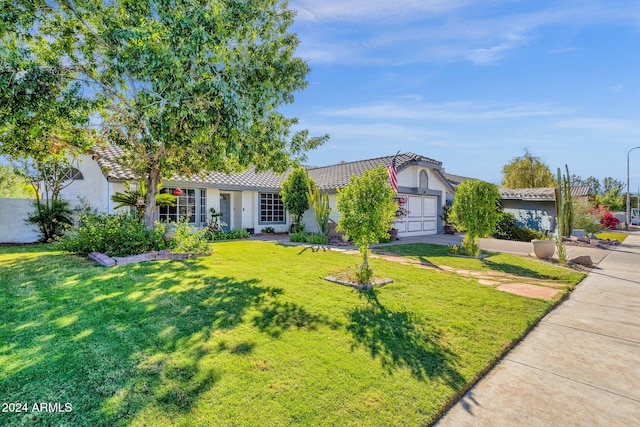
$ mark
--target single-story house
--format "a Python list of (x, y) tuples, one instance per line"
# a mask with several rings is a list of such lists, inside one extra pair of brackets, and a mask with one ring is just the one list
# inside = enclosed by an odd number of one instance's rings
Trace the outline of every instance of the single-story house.
[[(287, 232), (291, 222), (279, 195), (281, 184), (287, 175), (268, 172), (257, 173), (253, 168), (244, 172), (228, 174), (218, 172), (204, 173), (189, 177), (176, 176), (163, 179), (163, 191), (172, 192), (179, 187), (182, 192), (175, 207), (159, 207), (158, 220), (163, 221), (175, 221), (185, 215), (193, 226), (205, 226), (210, 218), (210, 207), (221, 213), (225, 229), (247, 228), (259, 232), (266, 227), (271, 227), (278, 232)], [(399, 218), (396, 224), (400, 236), (437, 234), (442, 232), (443, 226), (440, 216), (442, 206), (454, 189), (445, 177), (441, 162), (414, 153), (406, 153), (397, 155), (396, 164), (398, 173), (399, 199), (407, 211), (406, 216)], [(120, 148), (110, 145), (104, 148), (96, 148), (93, 154), (80, 158), (78, 179), (64, 190), (64, 197), (69, 200), (83, 198), (91, 207), (103, 212), (115, 212), (114, 203), (111, 199), (114, 193), (125, 191), (125, 182), (135, 180), (134, 174), (119, 163), (118, 158), (123, 154)], [(394, 156), (381, 157), (320, 167), (306, 167), (310, 176), (320, 188), (328, 193), (332, 210), (331, 219), (337, 221), (339, 214), (336, 209), (336, 195), (338, 190), (347, 185), (352, 175), (361, 176), (366, 170), (390, 164)], [(310, 210), (302, 217), (308, 231), (318, 230)]]
[[(555, 187), (549, 187), (547, 188), (521, 188), (517, 189), (503, 188), (499, 188), (500, 197), (502, 202), (503, 210), (514, 215), (519, 226), (531, 228), (536, 230), (552, 232), (556, 228), (556, 212)], [(586, 202), (588, 198), (589, 187), (583, 186), (575, 186), (571, 188), (571, 192), (574, 202), (582, 200)]]

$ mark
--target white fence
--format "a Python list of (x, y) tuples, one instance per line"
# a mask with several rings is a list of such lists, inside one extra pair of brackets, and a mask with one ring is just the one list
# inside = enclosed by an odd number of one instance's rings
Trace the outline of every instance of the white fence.
[(38, 241), (40, 237), (38, 228), (32, 224), (28, 224), (25, 220), (34, 210), (32, 199), (14, 199), (0, 198), (0, 243), (30, 243)]

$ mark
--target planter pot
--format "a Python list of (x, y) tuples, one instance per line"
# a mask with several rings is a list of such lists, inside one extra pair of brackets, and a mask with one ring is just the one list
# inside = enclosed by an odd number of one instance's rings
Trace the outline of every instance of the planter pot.
[(552, 257), (555, 252), (556, 246), (556, 242), (552, 240), (539, 240), (535, 239), (531, 241), (533, 245), (534, 253), (537, 258), (543, 259), (547, 259)]
[(391, 229), (388, 231), (391, 241), (399, 240), (398, 239), (398, 230), (394, 228), (395, 229)]
[(445, 225), (444, 228), (444, 233), (447, 234), (455, 234), (455, 230), (454, 226), (450, 225)]

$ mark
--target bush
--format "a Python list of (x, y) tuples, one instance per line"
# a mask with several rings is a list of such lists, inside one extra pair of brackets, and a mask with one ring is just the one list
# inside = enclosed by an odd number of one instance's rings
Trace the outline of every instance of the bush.
[(138, 254), (156, 250), (166, 249), (167, 245), (162, 238), (165, 231), (165, 225), (159, 224), (152, 230), (148, 230), (143, 222), (139, 217), (129, 214), (100, 214), (89, 212), (80, 214), (78, 227), (73, 228), (61, 239), (59, 246), (62, 250), (85, 255), (91, 252), (100, 252), (112, 256), (125, 256)]
[(306, 242), (307, 234), (306, 232), (297, 232), (295, 233), (291, 233), (289, 236), (290, 242), (300, 242), (304, 243)]
[(326, 235), (319, 233), (311, 233), (299, 232), (290, 234), (290, 242), (298, 242), (312, 244), (328, 244), (328, 239)]
[(620, 222), (610, 211), (606, 211), (601, 217), (600, 221), (602, 226), (605, 228), (613, 230), (617, 229), (617, 227)]
[(193, 257), (201, 255), (210, 255), (212, 251), (206, 236), (207, 229), (197, 229), (189, 225), (185, 219), (175, 224), (174, 239), (170, 242), (174, 252), (185, 253), (190, 257)]
[(546, 238), (545, 234), (540, 231), (525, 227), (518, 226), (514, 215), (507, 212), (502, 212), (500, 219), (492, 236), (497, 239), (507, 240), (528, 242), (534, 239), (542, 239)]
[(275, 233), (275, 229), (273, 227), (269, 226), (265, 227), (260, 231), (263, 233), (269, 234), (273, 234)]
[(306, 242), (310, 244), (327, 244), (328, 240), (327, 236), (321, 233), (312, 233), (308, 235), (307, 234), (307, 238)]
[(249, 238), (251, 234), (245, 229), (235, 229), (227, 231), (218, 231), (213, 233), (209, 232), (206, 234), (207, 239), (211, 241), (228, 240), (240, 239)]
[(25, 221), (34, 224), (39, 228), (41, 235), (41, 241), (48, 242), (58, 239), (63, 236), (66, 231), (72, 226), (72, 212), (66, 200), (50, 200), (50, 205), (45, 203), (37, 202), (34, 203), (35, 211)]

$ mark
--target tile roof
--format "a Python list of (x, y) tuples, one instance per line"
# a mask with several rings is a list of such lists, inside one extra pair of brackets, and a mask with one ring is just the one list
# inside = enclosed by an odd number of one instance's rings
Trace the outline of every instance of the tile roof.
[[(381, 157), (351, 162), (346, 162), (328, 166), (308, 168), (309, 176), (314, 179), (319, 188), (326, 190), (341, 188), (347, 185), (352, 175), (362, 176), (366, 170), (373, 169), (380, 165), (385, 167), (390, 164), (394, 155)], [(413, 164), (425, 164), (436, 169), (440, 169), (442, 163), (432, 159), (409, 152), (407, 153), (399, 154), (396, 159), (396, 168), (399, 171)]]
[[(243, 172), (228, 174), (217, 172), (202, 173), (191, 177), (178, 175), (166, 180), (173, 182), (194, 183), (222, 187), (230, 189), (250, 188), (255, 189), (279, 189), (288, 172), (280, 174), (270, 171), (257, 173), (251, 168)], [(362, 176), (365, 171), (374, 168), (379, 165), (386, 166), (391, 163), (393, 155), (321, 167), (306, 167), (310, 176), (322, 190), (334, 190), (346, 186), (352, 175)], [(128, 180), (136, 178), (132, 171), (121, 166), (117, 159), (125, 153), (120, 147), (108, 146), (94, 148), (95, 158), (107, 178), (114, 180)], [(397, 155), (396, 166), (399, 171), (413, 164), (425, 164), (439, 171), (442, 163), (432, 159), (412, 153), (405, 153)]]
[(463, 181), (471, 179), (476, 179), (474, 178), (473, 178), (457, 175), (444, 172), (443, 174), (446, 179), (454, 188), (461, 184)]
[[(499, 188), (500, 197), (503, 199), (516, 200), (527, 200), (550, 201), (555, 201), (555, 187), (543, 187), (541, 188), (521, 188), (517, 189), (503, 188)], [(581, 197), (587, 197), (589, 188), (584, 186), (573, 186), (571, 189), (572, 196)]]

